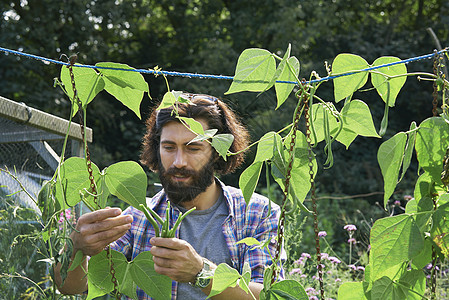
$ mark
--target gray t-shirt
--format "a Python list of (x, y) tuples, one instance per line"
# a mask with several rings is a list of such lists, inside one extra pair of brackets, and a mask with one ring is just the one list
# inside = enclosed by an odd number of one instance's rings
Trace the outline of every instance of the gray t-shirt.
[[(223, 194), (221, 194), (219, 198), (213, 206), (206, 210), (202, 210), (194, 211), (190, 214), (182, 221), (180, 229), (180, 239), (184, 240), (191, 244), (198, 254), (206, 258), (216, 264), (225, 263), (232, 266), (230, 253), (222, 231), (222, 225), (229, 213)], [(178, 283), (177, 295), (177, 299), (182, 300), (193, 299), (191, 300), (205, 299), (207, 296), (202, 292), (200, 288), (191, 286), (187, 283)], [(177, 206), (180, 211), (184, 213), (187, 210), (182, 207)]]

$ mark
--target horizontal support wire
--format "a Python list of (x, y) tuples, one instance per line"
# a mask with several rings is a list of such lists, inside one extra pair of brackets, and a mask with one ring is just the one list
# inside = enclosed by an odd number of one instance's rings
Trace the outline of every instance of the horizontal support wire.
[[(209, 79), (234, 80), (233, 76), (216, 75), (192, 73), (144, 69), (130, 69), (107, 67), (79, 64), (75, 64), (74, 67), (79, 67), (95, 69), (105, 69), (123, 71), (128, 71), (137, 72), (143, 74), (147, 74), (184, 77), (190, 78)], [(423, 55), (377, 66), (374, 66), (352, 72), (350, 72), (329, 76), (304, 82), (307, 84), (316, 83), (332, 80), (340, 77), (347, 76), (362, 72), (369, 71), (400, 64), (406, 64), (425, 59), (431, 59), (435, 56), (449, 51), (449, 46), (443, 49), (430, 54)], [(0, 50), (6, 54), (12, 54), (42, 61), (44, 62), (68, 66), (70, 65), (70, 63), (30, 54), (23, 52), (0, 47)], [(277, 81), (275, 83), (298, 84), (296, 81)]]

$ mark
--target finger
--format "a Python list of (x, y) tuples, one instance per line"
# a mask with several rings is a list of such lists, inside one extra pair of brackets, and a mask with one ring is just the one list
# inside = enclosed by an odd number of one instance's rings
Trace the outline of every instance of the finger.
[(104, 208), (106, 209), (102, 209), (82, 215), (80, 218), (78, 222), (87, 223), (92, 223), (104, 220), (108, 218), (119, 216), (122, 212), (123, 211), (119, 208)]
[(118, 227), (114, 230), (103, 232), (87, 237), (84, 241), (83, 245), (84, 245), (82, 250), (84, 254), (92, 256), (97, 254), (103, 250), (106, 246), (115, 241), (124, 235), (130, 227), (130, 225), (125, 225)]
[(154, 237), (150, 239), (150, 243), (154, 246), (162, 247), (171, 249), (176, 250), (182, 250), (191, 245), (187, 242), (183, 240), (176, 238), (168, 238)]
[(78, 229), (81, 235), (86, 236), (101, 232), (110, 230), (120, 226), (127, 225), (132, 223), (133, 219), (131, 215), (121, 215), (119, 216), (110, 218), (96, 222), (92, 223), (78, 224)]

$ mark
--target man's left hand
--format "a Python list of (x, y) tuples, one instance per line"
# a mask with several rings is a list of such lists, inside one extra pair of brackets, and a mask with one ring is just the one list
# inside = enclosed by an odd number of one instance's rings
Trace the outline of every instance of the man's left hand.
[(203, 266), (203, 262), (202, 258), (188, 242), (177, 238), (166, 238), (154, 237), (149, 241), (153, 246), (150, 250), (153, 256), (154, 268), (157, 273), (168, 276), (173, 280), (180, 282), (190, 282), (194, 281), (196, 276), (201, 270)]

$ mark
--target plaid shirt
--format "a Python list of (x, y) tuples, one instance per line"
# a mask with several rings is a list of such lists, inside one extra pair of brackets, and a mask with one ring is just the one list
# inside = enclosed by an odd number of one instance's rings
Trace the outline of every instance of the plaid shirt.
[[(271, 265), (272, 261), (268, 252), (264, 249), (253, 249), (243, 244), (236, 244), (238, 241), (247, 237), (253, 237), (262, 242), (269, 239), (271, 241), (269, 245), (270, 251), (274, 256), (275, 250), (275, 244), (273, 241), (277, 234), (278, 222), (280, 213), (280, 209), (278, 205), (272, 203), (271, 212), (269, 212), (268, 199), (258, 194), (253, 195), (249, 204), (247, 205), (240, 190), (223, 184), (219, 181), (221, 185), (228, 209), (229, 214), (222, 226), (222, 231), (226, 241), (234, 268), (241, 273), (245, 261), (251, 265), (252, 275), (251, 281), (259, 283), (263, 283), (263, 274), (265, 266)], [(122, 253), (130, 260), (134, 259), (137, 255), (143, 251), (149, 251), (152, 247), (149, 241), (154, 235), (154, 229), (142, 212), (133, 207), (129, 207), (123, 213), (134, 216), (131, 228), (126, 234), (115, 242), (111, 244), (111, 248)], [(167, 205), (167, 198), (163, 190), (147, 201), (147, 205), (164, 218)], [(180, 212), (175, 207), (172, 211), (171, 223), (170, 227), (172, 227)], [(137, 287), (137, 295), (139, 299), (152, 299), (142, 290)], [(172, 281), (172, 299), (176, 299), (177, 281)], [(179, 227), (176, 233), (176, 237), (179, 237)]]

